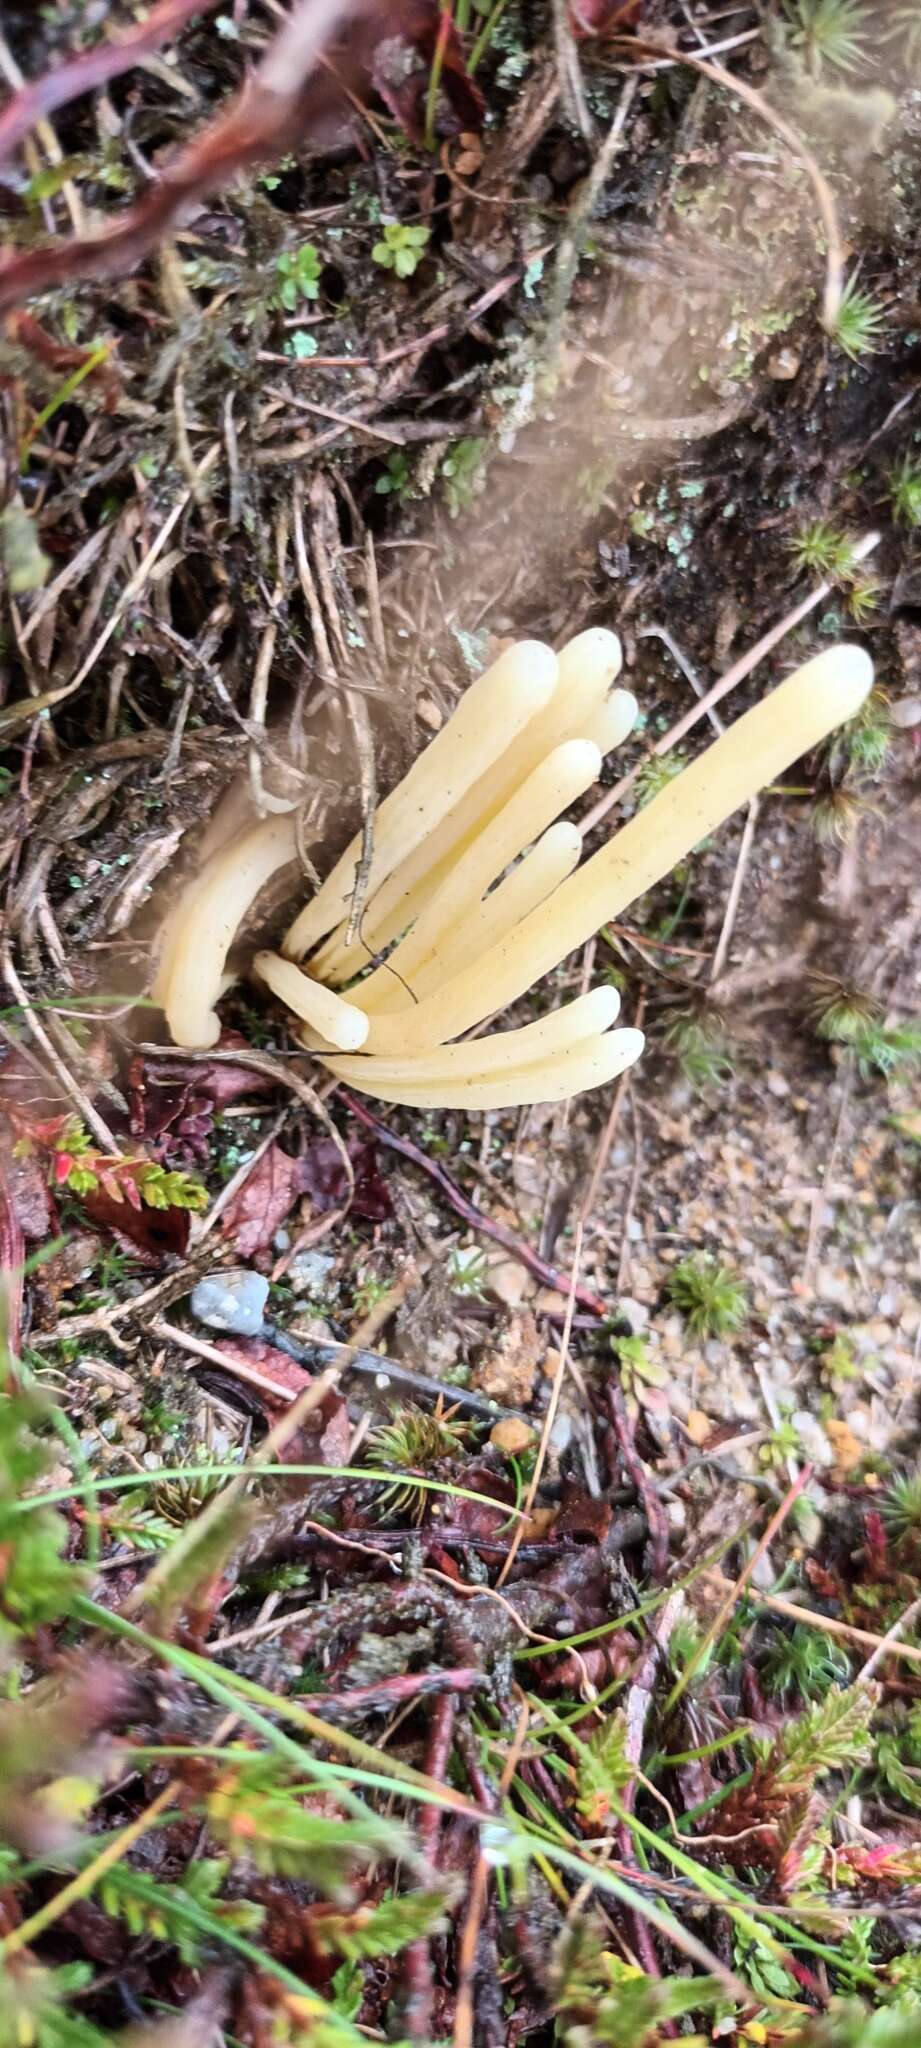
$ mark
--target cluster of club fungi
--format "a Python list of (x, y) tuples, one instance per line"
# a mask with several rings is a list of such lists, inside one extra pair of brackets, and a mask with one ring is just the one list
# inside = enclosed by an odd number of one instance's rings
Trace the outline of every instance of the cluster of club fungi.
[[(292, 1013), (300, 1041), (333, 1075), (371, 1096), (397, 1104), (481, 1110), (563, 1100), (607, 1082), (637, 1061), (645, 1043), (640, 1030), (615, 1027), (620, 998), (611, 986), (601, 985), (519, 1027), (465, 1036), (505, 1011), (667, 874), (737, 809), (859, 710), (874, 680), (870, 658), (855, 645), (834, 646), (796, 670), (732, 725), (581, 864), (582, 834), (564, 815), (599, 780), (603, 758), (627, 739), (637, 715), (636, 699), (617, 684), (622, 650), (613, 632), (590, 628), (557, 653), (535, 640), (511, 645), (465, 692), (452, 715), (375, 812), (368, 863), (358, 834), (290, 926), (279, 952), (257, 951), (250, 974)], [(209, 1049), (219, 1037), (218, 1001), (227, 984), (227, 955), (258, 894), (278, 871), (298, 859), (295, 816), (275, 814), (229, 835), (186, 888), (163, 930), (155, 994), (178, 1046)]]

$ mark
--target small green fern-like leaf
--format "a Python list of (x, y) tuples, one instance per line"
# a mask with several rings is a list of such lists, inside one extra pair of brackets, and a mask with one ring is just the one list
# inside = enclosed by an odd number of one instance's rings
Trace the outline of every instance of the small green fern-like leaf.
[(346, 1897), (349, 1877), (358, 1866), (382, 1859), (413, 1861), (412, 1837), (404, 1827), (367, 1810), (357, 1818), (331, 1817), (304, 1806), (303, 1797), (277, 1785), (263, 1765), (226, 1771), (207, 1801), (211, 1832), (232, 1857), (244, 1859), (266, 1874), (287, 1877), (303, 1877), (333, 1897)]
[(194, 1862), (181, 1882), (166, 1885), (127, 1864), (118, 1864), (106, 1874), (96, 1893), (100, 1904), (111, 1917), (122, 1922), (136, 1939), (143, 1935), (175, 1947), (183, 1964), (195, 1968), (218, 1942), (225, 1930), (249, 1935), (258, 1932), (264, 1915), (261, 1907), (247, 1901), (222, 1901), (217, 1895), (228, 1871), (228, 1858)]
[(869, 1762), (872, 1757), (871, 1720), (879, 1699), (879, 1689), (876, 1685), (858, 1683), (846, 1688), (835, 1688), (785, 1729), (775, 1750), (774, 1784), (778, 1790), (805, 1788), (829, 1771)]
[(591, 1826), (602, 1825), (625, 1787), (636, 1774), (627, 1754), (627, 1725), (624, 1710), (618, 1709), (607, 1717), (581, 1746), (577, 1766), (578, 1798), (579, 1810)]
[(321, 1946), (326, 1952), (341, 1955), (349, 1963), (395, 1954), (412, 1942), (445, 1929), (447, 1911), (457, 1894), (446, 1886), (434, 1892), (413, 1892), (385, 1897), (377, 1906), (360, 1908), (348, 1914), (330, 1914), (317, 1922), (315, 1932)]
[(74, 1995), (85, 1994), (94, 1974), (87, 1965), (77, 1962), (55, 1970), (47, 1969), (19, 1960), (6, 1965), (0, 1957), (0, 2041), (12, 2048), (111, 2048), (112, 2035), (104, 2034), (79, 2012), (71, 2009), (68, 2002)]

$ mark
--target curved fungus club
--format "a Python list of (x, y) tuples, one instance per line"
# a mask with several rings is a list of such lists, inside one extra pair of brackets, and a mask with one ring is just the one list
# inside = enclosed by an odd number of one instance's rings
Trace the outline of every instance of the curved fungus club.
[[(609, 1081), (638, 1059), (645, 1041), (638, 1030), (614, 1028), (620, 998), (602, 986), (521, 1027), (451, 1044), (514, 1002), (657, 882), (736, 810), (859, 710), (874, 681), (871, 661), (856, 645), (832, 647), (797, 670), (744, 715), (579, 867), (581, 833), (560, 815), (597, 781), (602, 759), (631, 732), (638, 707), (628, 691), (614, 687), (621, 665), (620, 641), (611, 632), (593, 628), (571, 640), (558, 656), (541, 643), (524, 641), (508, 649), (466, 692), (454, 713), (375, 813), (372, 856), (359, 932), (349, 923), (362, 843), (356, 836), (285, 936), (282, 953), (258, 952), (251, 971), (297, 1017), (299, 1038), (337, 1078), (386, 1101), (421, 1107), (497, 1108), (560, 1100)], [(215, 1044), (229, 948), (256, 896), (273, 874), (296, 858), (296, 831), (292, 818), (275, 816), (217, 847), (164, 927), (155, 992), (176, 1043), (197, 1049)]]

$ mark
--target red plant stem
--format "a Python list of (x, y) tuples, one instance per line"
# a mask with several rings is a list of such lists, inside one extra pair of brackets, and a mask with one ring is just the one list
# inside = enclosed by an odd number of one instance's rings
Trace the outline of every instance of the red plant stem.
[(606, 1319), (609, 1311), (604, 1302), (589, 1290), (578, 1285), (573, 1289), (569, 1278), (550, 1265), (505, 1226), (487, 1217), (468, 1200), (443, 1168), (409, 1140), (398, 1136), (341, 1085), (336, 1092), (350, 1112), (375, 1133), (381, 1143), (411, 1161), (437, 1185), (459, 1215), (476, 1231), (498, 1243), (540, 1280), (543, 1285), (563, 1295), (573, 1294), (575, 1300), (597, 1318)]
[(663, 1581), (668, 1566), (669, 1526), (665, 1510), (636, 1448), (633, 1428), (619, 1382), (613, 1372), (606, 1385), (606, 1394), (621, 1462), (635, 1487), (647, 1519), (649, 1534), (649, 1573), (657, 1584)]
[(16, 91), (0, 114), (0, 163), (4, 162), (38, 122), (78, 97), (111, 81), (157, 50), (196, 14), (212, 11), (217, 0), (159, 0), (141, 24), (74, 57)]
[(312, 1712), (365, 1711), (400, 1705), (433, 1694), (462, 1694), (486, 1687), (489, 1682), (484, 1670), (474, 1667), (463, 1666), (440, 1670), (401, 1674), (373, 1685), (354, 1688), (335, 1694), (299, 1695), (299, 1705)]
[[(427, 2043), (431, 2038), (434, 2007), (434, 1982), (430, 1942), (423, 1937), (409, 1944), (404, 1956), (404, 1976), (408, 1995), (405, 2022), (409, 2039), (420, 2044)], [(445, 1779), (454, 1738), (457, 1709), (456, 1694), (445, 1693), (434, 1703), (422, 1769), (429, 1778), (439, 1782)], [(418, 1827), (422, 1849), (432, 1865), (436, 1866), (442, 1815), (438, 1807), (430, 1804), (420, 1813)]]
[[(267, 50), (258, 68), (226, 110), (203, 128), (190, 144), (163, 167), (158, 178), (141, 197), (98, 234), (58, 240), (40, 248), (12, 254), (0, 262), (0, 314), (50, 287), (125, 274), (162, 240), (186, 209), (226, 185), (243, 170), (276, 159), (302, 139), (338, 89), (325, 80), (314, 89), (314, 77), (322, 49), (349, 10), (357, 20), (360, 9), (344, 0), (300, 0)], [(357, 59), (362, 38), (354, 34), (348, 60)]]

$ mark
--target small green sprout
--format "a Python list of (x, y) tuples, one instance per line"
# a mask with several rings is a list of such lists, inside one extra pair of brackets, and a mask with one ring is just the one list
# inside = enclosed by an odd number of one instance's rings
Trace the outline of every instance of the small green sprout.
[(430, 238), (431, 229), (423, 225), (406, 225), (398, 221), (389, 221), (384, 225), (382, 238), (372, 248), (372, 260), (382, 268), (392, 270), (399, 278), (409, 278), (414, 274), (422, 260), (423, 253)]
[(859, 1370), (852, 1342), (843, 1332), (839, 1332), (832, 1343), (821, 1352), (819, 1359), (819, 1370), (822, 1379), (834, 1392), (857, 1379)]
[(882, 1503), (882, 1515), (887, 1528), (896, 1540), (915, 1535), (921, 1530), (921, 1467), (916, 1467), (913, 1471), (896, 1477), (890, 1486)]
[(684, 1317), (689, 1333), (700, 1341), (712, 1337), (727, 1337), (741, 1328), (747, 1318), (749, 1307), (747, 1291), (737, 1273), (708, 1253), (688, 1255), (675, 1267), (667, 1283), (667, 1295)]
[(305, 243), (295, 251), (283, 251), (277, 256), (276, 264), (279, 286), (276, 302), (285, 311), (296, 312), (302, 300), (312, 301), (318, 298), (323, 265), (316, 247), (311, 243)]
[(869, 1079), (876, 1075), (888, 1078), (911, 1069), (921, 1063), (921, 1021), (910, 1019), (898, 1024), (886, 1024), (883, 1009), (874, 997), (833, 982), (812, 1006), (816, 1034), (827, 1042), (850, 1049), (856, 1056), (858, 1070), (862, 1078)]
[(776, 1471), (786, 1466), (789, 1460), (802, 1454), (802, 1445), (798, 1429), (789, 1413), (784, 1413), (759, 1448), (758, 1461), (765, 1470)]
[[(399, 1411), (390, 1422), (378, 1426), (368, 1438), (367, 1463), (373, 1467), (380, 1466), (383, 1473), (430, 1475), (451, 1462), (468, 1443), (475, 1425), (448, 1413), (406, 1409)], [(378, 1501), (379, 1509), (392, 1515), (407, 1516), (414, 1521), (420, 1521), (430, 1498), (427, 1488), (412, 1485), (412, 1477), (400, 1477), (387, 1486)]]
[(788, 543), (790, 551), (798, 570), (815, 572), (824, 580), (835, 583), (847, 583), (851, 581), (855, 568), (854, 543), (846, 533), (834, 527), (831, 521), (820, 518), (806, 524)]
[(855, 70), (864, 57), (866, 12), (857, 0), (785, 0), (784, 12), (791, 27), (791, 42), (801, 53), (807, 67), (814, 77), (825, 68), (845, 73)]
[(379, 495), (393, 494), (401, 501), (409, 492), (412, 479), (408, 458), (403, 451), (397, 449), (387, 459), (386, 467), (375, 483), (375, 492)]
[(880, 579), (868, 572), (861, 572), (854, 575), (847, 594), (846, 603), (848, 613), (858, 627), (867, 625), (878, 608), (883, 585)]
[(657, 1390), (666, 1384), (668, 1375), (664, 1367), (650, 1357), (648, 1340), (641, 1335), (612, 1337), (611, 1345), (617, 1359), (622, 1388), (630, 1406), (643, 1405), (646, 1401), (650, 1390)]
[(686, 1081), (698, 1092), (727, 1081), (733, 1073), (733, 1059), (724, 1029), (716, 1015), (683, 1010), (675, 1013), (666, 1026), (663, 1035), (663, 1044), (676, 1059)]
[(841, 727), (831, 743), (829, 761), (832, 774), (851, 773), (877, 779), (887, 761), (892, 741), (892, 726), (887, 697), (878, 689), (872, 691), (856, 716)]
[(462, 1247), (451, 1249), (448, 1270), (448, 1283), (453, 1293), (479, 1301), (485, 1300), (488, 1283), (488, 1261), (486, 1253), (480, 1247)]
[(885, 322), (885, 309), (879, 300), (860, 289), (855, 276), (850, 279), (844, 289), (836, 315), (829, 329), (830, 337), (853, 362), (875, 352), (881, 343)]
[(469, 507), (474, 498), (483, 487), (485, 480), (483, 474), (486, 444), (482, 438), (464, 437), (456, 442), (450, 454), (441, 464), (441, 474), (445, 484), (445, 494), (450, 515), (454, 517)]
[(815, 997), (811, 1006), (817, 1036), (829, 1042), (854, 1046), (879, 1019), (879, 1007), (874, 998), (858, 990), (849, 988), (844, 983), (826, 982)]
[(356, 1288), (352, 1303), (352, 1314), (361, 1319), (366, 1318), (391, 1291), (392, 1282), (382, 1277), (368, 1276)]
[(914, 527), (921, 526), (921, 466), (906, 455), (892, 474), (890, 484), (893, 506), (896, 518), (905, 524)]
[(668, 786), (687, 764), (687, 756), (683, 750), (675, 748), (662, 755), (652, 755), (642, 764), (636, 779), (636, 796), (637, 808), (643, 808)]
[(764, 1668), (764, 1679), (769, 1691), (776, 1696), (795, 1691), (805, 1702), (823, 1698), (833, 1686), (847, 1685), (850, 1675), (850, 1665), (846, 1651), (833, 1640), (813, 1629), (797, 1624), (790, 1635), (783, 1635), (772, 1650)]

